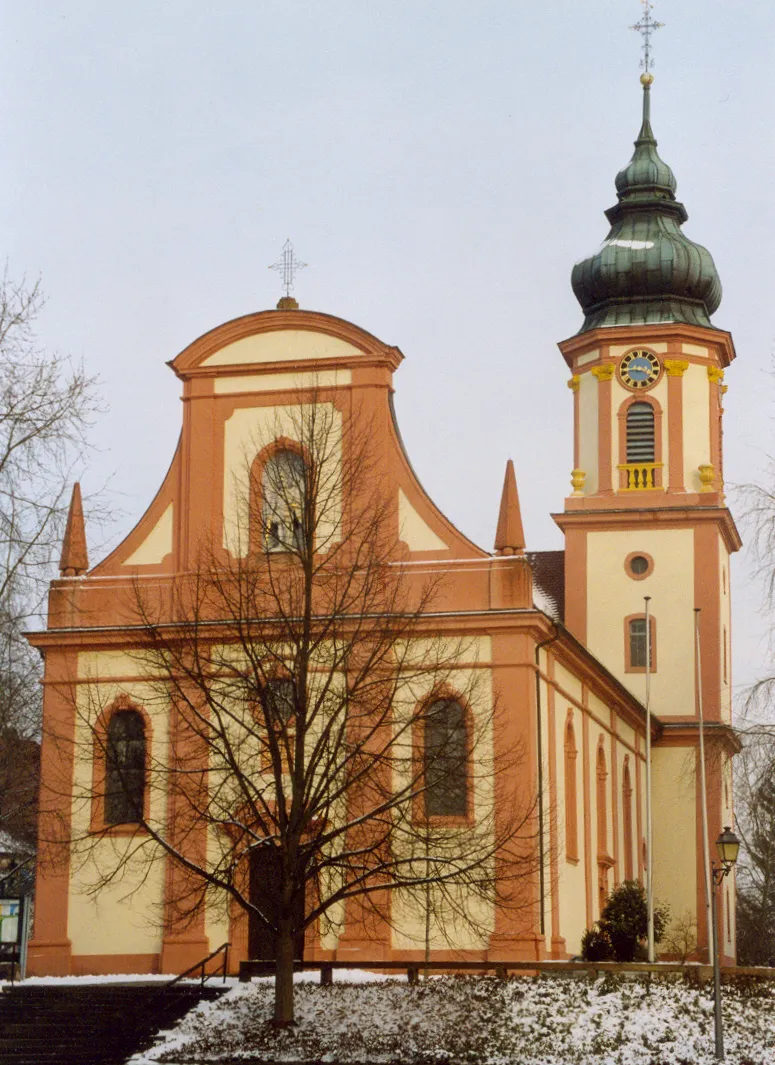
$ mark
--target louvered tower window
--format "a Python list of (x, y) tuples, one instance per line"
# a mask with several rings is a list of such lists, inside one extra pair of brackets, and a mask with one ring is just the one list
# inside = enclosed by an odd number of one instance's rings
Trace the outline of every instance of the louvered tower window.
[(650, 403), (636, 402), (628, 409), (626, 420), (626, 460), (628, 464), (637, 463), (653, 463), (655, 459), (655, 422), (654, 411)]

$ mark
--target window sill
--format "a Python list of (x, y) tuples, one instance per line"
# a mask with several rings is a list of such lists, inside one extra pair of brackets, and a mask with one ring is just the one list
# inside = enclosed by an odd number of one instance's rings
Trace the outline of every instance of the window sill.
[(418, 826), (426, 825), (429, 827), (470, 827), (475, 825), (476, 821), (472, 812), (464, 815), (435, 815), (425, 816), (421, 815), (413, 818), (413, 825)]
[(127, 824), (106, 825), (94, 824), (90, 825), (89, 834), (98, 836), (121, 837), (128, 837), (140, 835), (146, 836), (150, 834), (147, 828), (138, 823), (125, 823)]

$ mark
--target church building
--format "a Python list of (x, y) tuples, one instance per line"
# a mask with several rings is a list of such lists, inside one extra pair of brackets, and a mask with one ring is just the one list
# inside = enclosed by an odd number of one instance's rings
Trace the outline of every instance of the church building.
[[(175, 626), (181, 609), (177, 589), (196, 570), (202, 543), (210, 542), (230, 565), (249, 556), (253, 475), (263, 484), (272, 462), (284, 479), (306, 460), (294, 432), (294, 411), (315, 406), (329, 419), (342, 455), (367, 415), (380, 492), (401, 563), (412, 580), (442, 578), (432, 613), (437, 634), (465, 640), (477, 653), (445, 681), (444, 704), (464, 716), (498, 704), (508, 736), (490, 737), (492, 761), (510, 744), (521, 749), (520, 786), (536, 799), (529, 815), (534, 862), (525, 868), (519, 908), (490, 906), (475, 925), (425, 939), (421, 920), (399, 902), (367, 937), (355, 909), (344, 906), (336, 923), (307, 928), (303, 949), (306, 958), (389, 960), (442, 959), (560, 959), (574, 956), (612, 888), (628, 879), (645, 879), (648, 862), (646, 734), (650, 726), (654, 893), (676, 921), (695, 924), (699, 957), (707, 945), (699, 752), (699, 711), (705, 722), (708, 831), (711, 843), (732, 819), (731, 630), (729, 560), (741, 541), (724, 497), (722, 424), (725, 371), (736, 355), (731, 335), (711, 324), (722, 294), (711, 254), (683, 233), (688, 212), (676, 197), (676, 178), (660, 157), (650, 121), (651, 75), (644, 74), (642, 123), (631, 160), (616, 177), (616, 203), (605, 213), (611, 228), (599, 250), (573, 267), (572, 286), (584, 316), (578, 333), (558, 344), (569, 371), (566, 413), (552, 401), (554, 417), (573, 419), (570, 491), (553, 516), (564, 538), (564, 550), (540, 550), (523, 527), (513, 466), (508, 463), (492, 552), (474, 544), (437, 509), (414, 473), (396, 422), (392, 396), (403, 353), (358, 326), (328, 314), (303, 310), (288, 295), (273, 309), (230, 320), (195, 340), (169, 363), (183, 388), (181, 441), (159, 491), (128, 537), (107, 557), (90, 568), (79, 489), (74, 491), (58, 579), (51, 583), (47, 629), (29, 637), (45, 658), (39, 863), (29, 969), (33, 974), (177, 973), (229, 941), (231, 970), (255, 952), (257, 939), (240, 907), (202, 904), (182, 921), (173, 898), (179, 875), (174, 854), (146, 869), (132, 859), (146, 821), (171, 826), (177, 807), (149, 778), (180, 741), (174, 699), (162, 706), (139, 652), (144, 630), (135, 608), (139, 589), (154, 599), (156, 626)], [(725, 960), (735, 960), (735, 886), (730, 876), (720, 892), (719, 933)], [(110, 790), (104, 749), (123, 762), (140, 806), (134, 808)], [(464, 775), (458, 831), (473, 824), (472, 784)], [(200, 855), (213, 845), (207, 829), (192, 828), (183, 846)], [(265, 521), (262, 535), (277, 547), (298, 528)], [(466, 709), (465, 678), (475, 669), (479, 684)], [(472, 748), (463, 771), (475, 779), (479, 754)], [(118, 855), (127, 857), (118, 876), (105, 875)]]

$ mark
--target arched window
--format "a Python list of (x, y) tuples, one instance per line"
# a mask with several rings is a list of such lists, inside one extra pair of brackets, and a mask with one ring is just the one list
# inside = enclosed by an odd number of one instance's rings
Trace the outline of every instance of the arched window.
[(301, 551), (304, 545), (303, 524), (305, 509), (304, 505), (307, 493), (307, 472), (304, 460), (298, 452), (287, 448), (274, 453), (264, 465), (261, 483), (262, 513), (262, 524), (265, 549), (272, 551)]
[(654, 410), (651, 404), (643, 402), (635, 402), (628, 408), (626, 418), (626, 463), (655, 463), (655, 421)]
[(632, 788), (629, 764), (629, 756), (626, 756), (624, 761), (622, 791), (624, 850), (624, 872), (625, 880), (633, 880), (633, 828), (632, 805)]
[(656, 620), (652, 614), (649, 618), (650, 640), (647, 642), (646, 616), (641, 614), (629, 616), (625, 621), (625, 672), (645, 672), (648, 655), (649, 672), (656, 672)]
[(119, 710), (112, 715), (108, 724), (106, 737), (104, 822), (109, 825), (115, 825), (138, 822), (143, 818), (145, 794), (146, 752), (145, 725), (141, 714), (134, 710)]
[(263, 770), (271, 772), (274, 766), (273, 751), (277, 752), (282, 773), (288, 773), (293, 763), (293, 752), (295, 736), (295, 689), (293, 681), (287, 677), (273, 677), (266, 682), (261, 695), (262, 710), (267, 731), (266, 747), (264, 749)]
[(434, 702), (426, 711), (424, 726), (424, 787), (426, 816), (466, 816), (468, 812), (468, 733), (465, 709), (458, 701), (450, 699), (441, 699)]
[(578, 861), (577, 791), (578, 787), (577, 772), (577, 750), (575, 740), (575, 734), (572, 721), (569, 716), (566, 726), (564, 750), (565, 756), (564, 776), (565, 796), (565, 817), (566, 859), (573, 861)]

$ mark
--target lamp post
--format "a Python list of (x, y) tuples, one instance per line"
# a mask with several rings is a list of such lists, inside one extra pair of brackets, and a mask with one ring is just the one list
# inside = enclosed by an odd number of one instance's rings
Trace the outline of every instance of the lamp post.
[(720, 958), (717, 923), (717, 890), (736, 862), (740, 846), (740, 842), (730, 827), (726, 826), (716, 841), (716, 845), (719, 861), (712, 864), (711, 914), (712, 930), (714, 982), (715, 1056), (717, 1060), (724, 1060), (723, 1030), (721, 1004), (720, 971)]

